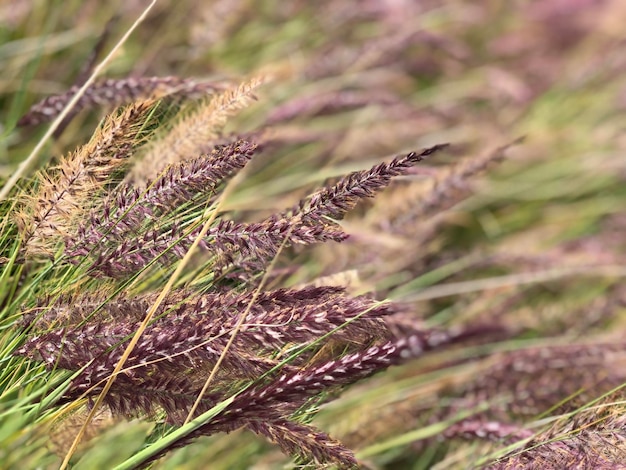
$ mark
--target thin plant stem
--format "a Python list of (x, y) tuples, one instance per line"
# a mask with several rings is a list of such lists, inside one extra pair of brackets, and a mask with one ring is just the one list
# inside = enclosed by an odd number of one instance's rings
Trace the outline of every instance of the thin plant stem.
[[(206, 235), (214, 221), (219, 211), (224, 200), (233, 190), (238, 180), (242, 178), (243, 172), (239, 172), (236, 176), (225, 188), (221, 197), (213, 209), (209, 208), (205, 212), (204, 216), (208, 215), (208, 217), (202, 229), (177, 267), (170, 277), (152, 306), (139, 326), (124, 352), (96, 400), (65, 458), (61, 470), (67, 467), (69, 460), (76, 449), (89, 424), (95, 415), (97, 410), (104, 400), (113, 383), (147, 327), (159, 307), (165, 298), (169, 293), (187, 265), (200, 242)], [(207, 211), (212, 211), (209, 216)]]
[(137, 27), (145, 19), (157, 0), (153, 0), (111, 50), (107, 56), (94, 68), (93, 72), (53, 122), (26, 159), (20, 163), (18, 167), (0, 191), (0, 201), (5, 199), (20, 178), (29, 171), (34, 164), (38, 154), (49, 139), (63, 122), (72, 109), (122, 46), (127, 40)]
[(202, 399), (218, 370), (234, 340), (240, 330), (252, 307), (257, 300), (268, 279), (270, 274), (275, 266), (280, 253), (285, 246), (295, 225), (291, 225), (275, 255), (272, 259), (268, 267), (245, 310), (240, 316), (233, 330), (229, 339), (212, 370), (197, 398), (190, 410), (185, 420), (184, 424), (188, 424), (191, 420)]
[(524, 273), (514, 274), (438, 285), (430, 288), (424, 289), (412, 294), (396, 294), (392, 293), (388, 296), (391, 300), (414, 301), (422, 301), (462, 294), (494, 289), (546, 282), (570, 277), (583, 276), (595, 276), (622, 277), (626, 276), (626, 268), (619, 265), (562, 268)]

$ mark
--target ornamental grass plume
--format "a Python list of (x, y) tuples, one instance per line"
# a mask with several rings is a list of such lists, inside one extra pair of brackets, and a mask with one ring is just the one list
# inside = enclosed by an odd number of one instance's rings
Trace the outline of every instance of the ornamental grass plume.
[(269, 77), (259, 74), (233, 88), (228, 88), (192, 110), (182, 110), (176, 121), (165, 135), (152, 141), (141, 162), (132, 169), (127, 178), (134, 186), (145, 187), (159, 175), (168, 165), (188, 159), (211, 150), (215, 143), (228, 119), (247, 106), (255, 99), (254, 92), (265, 83), (269, 81)]
[[(254, 79), (178, 115), (173, 126), (166, 125), (156, 100), (134, 102), (108, 116), (88, 144), (61, 160), (57, 168), (38, 174), (37, 196), (23, 195), (19, 224), (26, 264), (36, 264), (47, 258), (60, 268), (78, 266), (86, 279), (60, 295), (46, 295), (25, 310), (21, 323), (26, 340), (14, 353), (44, 364), (48, 370), (68, 370), (74, 374), (57, 405), (96, 400), (110, 382), (102, 403), (113, 417), (157, 419), (174, 428), (228, 402), (207, 421), (141, 460), (144, 466), (170, 451), (190, 444), (197, 438), (244, 427), (264, 437), (301, 462), (350, 468), (360, 464), (352, 451), (342, 443), (309, 423), (319, 406), (346, 387), (388, 367), (474, 338), (483, 339), (501, 327), (468, 326), (452, 330), (428, 327), (406, 315), (398, 305), (376, 301), (372, 296), (351, 294), (342, 287), (321, 284), (294, 288), (263, 289), (262, 279), (284, 247), (346, 241), (348, 235), (339, 223), (363, 199), (371, 198), (428, 157), (446, 148), (445, 144), (399, 155), (390, 160), (330, 181), (295, 204), (255, 222), (238, 220), (235, 213), (220, 211), (220, 200), (232, 177), (240, 173), (257, 154), (264, 153), (263, 130), (225, 137), (218, 135), (228, 116), (244, 105), (263, 80)], [(524, 439), (529, 434), (493, 407), (487, 413), (460, 422), (446, 431), (446, 438)], [(460, 407), (472, 407), (487, 399), (499, 404), (497, 395), (514, 389), (509, 376), (498, 377), (497, 365), (467, 384), (444, 414), (437, 412), (429, 419), (444, 419)], [(456, 167), (424, 198), (423, 216), (458, 197), (468, 178), (502, 156), (504, 147), (483, 158)], [(161, 299), (158, 282), (153, 280), (137, 289), (133, 285), (135, 278), (158, 279), (187, 254), (198, 237), (201, 282), (178, 285)], [(529, 399), (534, 413), (574, 391), (590, 372), (584, 368), (585, 376), (572, 378), (572, 386), (529, 397), (524, 382), (525, 403), (515, 397), (507, 410), (519, 410)], [(519, 370), (526, 358), (542, 375), (548, 369), (545, 353), (527, 358), (531, 351), (514, 353), (501, 367)], [(582, 355), (607, 349), (574, 347), (574, 351), (550, 350), (558, 363), (579, 364)], [(130, 341), (157, 300), (159, 305), (128, 358), (124, 356)], [(202, 230), (207, 211), (213, 213), (208, 230)], [(619, 375), (602, 386), (614, 386), (624, 378)]]
[[(246, 82), (179, 116), (172, 127), (162, 126), (156, 100), (134, 102), (107, 117), (89, 143), (59, 162), (57, 169), (40, 173), (36, 196), (23, 195), (19, 218), (25, 263), (37, 264), (44, 254), (59, 267), (75, 265), (84, 268), (86, 279), (99, 279), (108, 289), (98, 292), (82, 283), (68, 293), (42, 297), (21, 320), (27, 338), (16, 354), (44, 363), (46, 368), (71, 371), (75, 374), (57, 404), (71, 404), (85, 398), (95, 399), (111, 381), (103, 402), (113, 416), (161, 418), (171, 426), (179, 426), (231, 397), (231, 403), (191, 433), (183, 436), (146, 460), (144, 464), (170, 450), (187, 445), (196, 438), (245, 427), (279, 445), (286, 452), (305, 462), (352, 467), (358, 464), (351, 450), (307, 423), (322, 398), (390, 366), (484, 333), (482, 328), (453, 331), (413, 327), (405, 337), (394, 335), (385, 321), (397, 308), (366, 295), (350, 295), (341, 287), (324, 285), (262, 290), (257, 281), (284, 247), (345, 240), (348, 236), (338, 222), (362, 200), (377, 195), (394, 177), (405, 174), (416, 164), (447, 146), (443, 144), (397, 156), (391, 161), (341, 177), (292, 206), (256, 222), (237, 221), (232, 214), (219, 212), (220, 198), (230, 179), (264, 148), (253, 142), (254, 132), (209, 146), (231, 113), (248, 104), (252, 92), (265, 81), (261, 78)], [(136, 291), (129, 282), (156, 269), (157, 274), (183, 258), (201, 233), (199, 245), (203, 272), (208, 273), (199, 287), (179, 286), (161, 299), (154, 287)], [(128, 358), (123, 354), (153, 304), (160, 303)], [(210, 228), (203, 232), (201, 221), (206, 209), (214, 212)], [(84, 104), (96, 104), (97, 86)], [(195, 85), (180, 80), (188, 95)], [(54, 107), (59, 100), (49, 99), (45, 106)], [(124, 368), (112, 377), (121, 360)], [(131, 157), (136, 170), (129, 169)]]
[(38, 256), (52, 256), (55, 246), (61, 238), (68, 236), (71, 227), (75, 226), (85, 209), (93, 203), (93, 196), (103, 191), (105, 185), (111, 184), (115, 175), (121, 173), (135, 147), (141, 145), (146, 133), (144, 127), (156, 104), (152, 99), (131, 104), (120, 112), (112, 114), (106, 118), (89, 142), (59, 161), (58, 165), (50, 171), (41, 171), (37, 177), (38, 183), (35, 195), (22, 195), (23, 209), (19, 216), (20, 230), (24, 240), (24, 249), (26, 258)]
[(500, 407), (494, 405), (489, 411), (495, 415), (519, 416), (540, 414), (555, 407), (561, 411), (568, 411), (584, 404), (598, 395), (605, 393), (622, 384), (626, 379), (626, 344), (622, 341), (591, 344), (580, 344), (529, 349), (507, 353), (496, 359), (494, 365), (466, 386), (465, 398), (476, 401), (482, 401), (487, 395), (494, 398), (498, 395), (509, 397)]
[(316, 116), (322, 116), (357, 109), (366, 106), (381, 104), (389, 106), (391, 105), (402, 106), (403, 104), (398, 98), (388, 93), (380, 91), (378, 92), (370, 90), (365, 91), (347, 90), (329, 92), (325, 94), (317, 94), (310, 96), (298, 98), (282, 104), (274, 109), (268, 117), (266, 123), (270, 125), (299, 118), (308, 118)]
[[(143, 77), (114, 79), (110, 78), (99, 80), (89, 87), (76, 104), (71, 113), (77, 114), (80, 110), (101, 107), (110, 108), (134, 102), (141, 99), (156, 98), (171, 96), (176, 96), (188, 98), (199, 98), (206, 95), (215, 93), (225, 88), (224, 83), (181, 78), (173, 76), (166, 77)], [(65, 93), (49, 96), (32, 106), (26, 114), (19, 119), (18, 126), (35, 126), (53, 120), (65, 107), (81, 87), (75, 84)]]
[(484, 155), (464, 159), (437, 172), (430, 185), (420, 196), (421, 203), (401, 213), (397, 219), (391, 222), (394, 229), (402, 233), (407, 231), (407, 226), (416, 220), (428, 220), (431, 225), (430, 230), (423, 230), (422, 240), (427, 241), (427, 233), (431, 237), (437, 232), (439, 220), (435, 217), (467, 197), (471, 192), (471, 179), (484, 172), (489, 168), (502, 161), (506, 156), (506, 151), (521, 140), (518, 141), (498, 148)]
[(489, 466), (493, 470), (499, 470), (523, 468), (541, 469), (582, 468), (607, 469), (625, 469), (626, 443), (626, 418), (623, 405), (615, 402), (608, 397), (597, 405), (580, 411), (574, 415), (564, 416), (547, 429), (527, 440), (522, 448), (515, 449)]
[[(624, 307), (624, 174), (619, 117), (624, 106), (617, 2), (578, 1), (569, 11), (560, 0), (540, 2), (426, 2), (334, 1), (255, 4), (244, 0), (203, 2), (162, 0), (104, 64), (97, 57), (142, 2), (126, 2), (98, 39), (102, 18), (114, 12), (103, 2), (72, 2), (61, 16), (53, 4), (24, 0), (0, 15), (3, 30), (0, 122), (0, 179), (10, 178), (13, 199), (0, 200), (0, 459), (7, 468), (69, 467), (84, 468), (234, 468), (295, 466), (299, 468), (619, 468), (623, 461)], [(31, 141), (52, 118), (54, 128), (25, 160)], [(482, 186), (474, 181), (505, 160), (501, 171)], [(92, 83), (74, 109), (64, 109), (84, 83)], [(32, 175), (36, 156), (53, 163)], [(529, 140), (512, 151), (508, 144), (519, 134)], [(91, 125), (96, 117), (103, 118), (95, 133)]]

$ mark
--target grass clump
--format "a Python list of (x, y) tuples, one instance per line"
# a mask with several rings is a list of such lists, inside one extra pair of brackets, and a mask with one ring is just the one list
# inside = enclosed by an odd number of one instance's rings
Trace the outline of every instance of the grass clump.
[[(563, 21), (558, 1), (501, 7), (436, 1), (431, 5), (363, 5), (358, 10), (343, 2), (254, 5), (246, 1), (216, 2), (208, 12), (194, 2), (156, 4), (118, 50), (104, 78), (99, 62), (112, 37), (121, 36), (144, 10), (132, 4), (105, 26), (95, 18), (112, 17), (111, 6), (99, 5), (95, 16), (76, 7), (76, 24), (34, 13), (57, 8), (29, 6), (30, 16), (6, 15), (0, 59), (6, 72), (2, 134), (4, 199), (0, 204), (0, 415), (0, 456), (11, 467), (201, 468), (210, 460), (215, 468), (304, 466), (350, 468), (618, 468), (626, 458), (623, 447), (624, 323), (623, 167), (621, 160), (618, 48), (604, 15), (618, 14), (619, 7), (605, 5), (590, 19), (585, 1), (576, 6), (574, 20)], [(85, 44), (72, 43), (60, 31), (84, 28), (95, 32)], [(51, 120), (56, 131), (47, 147), (39, 130)], [(182, 11), (190, 28), (172, 28)], [(20, 42), (48, 31), (38, 44)], [(44, 82), (49, 84), (38, 98), (33, 91)]]

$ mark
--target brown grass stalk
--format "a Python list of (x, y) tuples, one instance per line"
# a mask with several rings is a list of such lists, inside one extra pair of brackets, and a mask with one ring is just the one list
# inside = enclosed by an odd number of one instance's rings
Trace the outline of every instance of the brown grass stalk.
[(180, 117), (166, 135), (154, 141), (141, 160), (137, 163), (128, 176), (127, 180), (139, 187), (143, 187), (158, 176), (168, 165), (201, 155), (210, 151), (229, 117), (233, 116), (236, 112), (248, 106), (254, 98), (254, 92), (262, 85), (268, 81), (268, 76), (257, 76), (241, 84), (236, 88), (224, 91), (205, 103), (190, 112), (183, 111)]
[(140, 133), (155, 105), (155, 101), (149, 100), (129, 105), (120, 112), (109, 115), (87, 144), (60, 160), (58, 166), (51, 171), (41, 171), (38, 177), (38, 189), (35, 195), (23, 196), (24, 207), (18, 218), (24, 242), (24, 250), (26, 258), (39, 257), (52, 257), (57, 243), (69, 234), (71, 230), (87, 212), (94, 202), (94, 195), (101, 193), (105, 185), (111, 181), (111, 176), (120, 170), (130, 157), (132, 149), (141, 142)]

